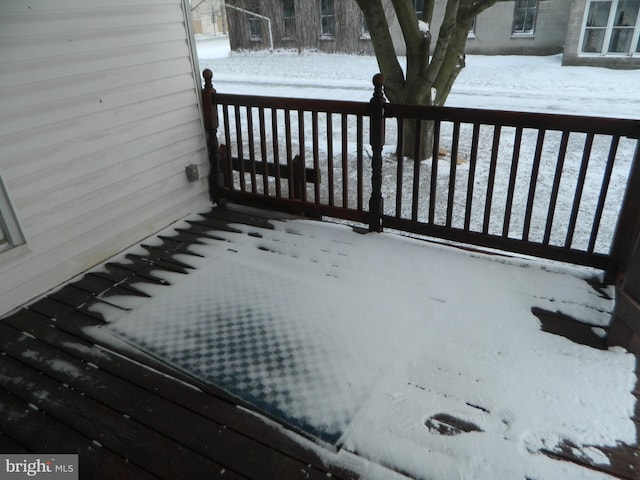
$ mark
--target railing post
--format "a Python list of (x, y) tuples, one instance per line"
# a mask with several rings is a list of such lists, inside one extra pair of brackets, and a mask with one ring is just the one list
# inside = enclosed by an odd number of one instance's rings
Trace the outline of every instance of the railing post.
[(208, 69), (203, 70), (204, 86), (202, 93), (202, 100), (204, 125), (206, 136), (210, 168), (208, 179), (210, 199), (219, 206), (224, 205), (225, 201), (221, 195), (221, 191), (224, 181), (222, 171), (220, 165), (219, 150), (217, 136), (217, 130), (219, 125), (217, 107), (215, 103), (215, 95), (216, 91), (212, 85), (212, 71)]
[(629, 260), (637, 233), (640, 226), (640, 139), (638, 139), (636, 145), (635, 153), (630, 170), (625, 192), (609, 254), (609, 259), (605, 274), (605, 283), (611, 284), (615, 283), (619, 274), (624, 271), (626, 267), (625, 263)]
[(372, 172), (371, 179), (372, 191), (369, 203), (369, 231), (381, 232), (383, 228), (382, 223), (383, 208), (382, 187), (382, 151), (385, 141), (385, 130), (384, 107), (385, 102), (384, 91), (384, 78), (382, 74), (376, 74), (373, 78), (374, 91), (372, 99), (370, 101), (370, 143), (372, 150)]

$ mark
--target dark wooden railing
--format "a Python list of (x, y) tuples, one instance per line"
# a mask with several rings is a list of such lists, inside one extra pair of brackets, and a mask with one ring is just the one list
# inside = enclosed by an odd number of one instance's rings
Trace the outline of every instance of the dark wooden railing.
[[(429, 122), (434, 132), (432, 158), (436, 158), (445, 146), (449, 160), (446, 171), (440, 172), (439, 162), (431, 162), (425, 175), (421, 175), (421, 162), (411, 162), (411, 196), (407, 198), (406, 183), (402, 182), (406, 160), (401, 145), (398, 154), (395, 195), (395, 214), (383, 214), (383, 224), (388, 227), (451, 240), (610, 270), (622, 260), (631, 238), (615, 238), (615, 228), (606, 229), (619, 217), (626, 223), (637, 223), (638, 205), (628, 204), (622, 209), (625, 183), (638, 156), (638, 139), (640, 135), (640, 122), (627, 120), (484, 110), (387, 104), (385, 110), (386, 117), (399, 119), (400, 130), (411, 124), (416, 132)], [(610, 192), (614, 170), (617, 177), (616, 191)], [(420, 155), (417, 141), (412, 156)], [(459, 172), (459, 161), (464, 162), (465, 172)], [(402, 209), (405, 199), (410, 202), (410, 208)], [(638, 177), (632, 177), (637, 189)]]
[[(638, 223), (640, 180), (640, 122), (629, 120), (394, 104), (385, 102), (382, 75), (374, 77), (374, 95), (369, 103), (221, 94), (212, 89), (210, 71), (204, 71), (203, 100), (212, 166), (211, 198), (220, 203), (227, 199), (317, 216), (323, 215), (367, 224), (372, 232), (388, 228), (442, 238), (447, 240), (594, 267), (605, 271), (611, 282), (629, 256)], [(421, 131), (427, 127), (433, 131), (433, 144), (425, 156), (421, 142), (401, 142), (394, 154), (385, 154), (386, 132), (402, 139), (406, 130)], [(413, 161), (427, 156), (429, 161)], [(219, 147), (217, 136), (224, 139)]]

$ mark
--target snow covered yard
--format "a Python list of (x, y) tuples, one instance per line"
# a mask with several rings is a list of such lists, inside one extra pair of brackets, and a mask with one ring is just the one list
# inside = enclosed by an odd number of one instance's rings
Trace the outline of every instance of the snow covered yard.
[[(468, 55), (466, 64), (453, 87), (445, 106), (550, 113), (556, 113), (640, 119), (640, 89), (634, 87), (640, 83), (640, 72), (636, 70), (616, 70), (592, 67), (562, 67), (560, 55), (546, 56), (490, 56)], [(214, 85), (222, 93), (230, 93), (366, 101), (370, 100), (372, 77), (379, 72), (375, 57), (311, 52), (278, 51), (230, 52), (224, 37), (197, 43), (200, 70), (210, 68), (213, 72)]]
[(190, 247), (203, 258), (177, 257), (197, 268), (189, 275), (157, 273), (172, 283), (172, 287), (140, 285), (152, 299), (123, 299), (133, 311), (125, 315), (99, 308), (111, 324), (106, 328), (198, 377), (230, 390), (262, 411), (314, 436), (342, 446), (340, 453), (319, 449), (328, 461), (341, 462), (348, 451), (414, 478), (507, 478), (556, 479), (608, 478), (603, 474), (546, 456), (543, 452), (558, 452), (568, 443), (575, 446), (574, 454), (597, 465), (610, 462), (599, 447), (636, 443), (636, 428), (630, 417), (634, 410), (635, 357), (619, 349), (597, 350), (542, 331), (531, 307), (558, 310), (596, 326), (606, 324), (612, 304), (584, 280), (594, 272), (543, 263), (489, 256), (389, 234), (362, 235), (345, 226), (306, 220), (270, 220), (271, 228), (233, 224), (230, 231), (215, 231), (218, 240)]

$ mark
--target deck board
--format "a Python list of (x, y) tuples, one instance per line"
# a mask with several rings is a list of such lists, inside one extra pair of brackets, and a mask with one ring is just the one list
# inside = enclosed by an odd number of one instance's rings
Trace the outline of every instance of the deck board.
[[(228, 233), (242, 233), (235, 225), (240, 224), (261, 228), (272, 228), (269, 220), (291, 218), (285, 214), (253, 210), (214, 209), (170, 234), (165, 232), (146, 248), (147, 255), (132, 254), (92, 272), (0, 321), (0, 437), (0, 452), (79, 453), (81, 472), (92, 472), (85, 478), (172, 478), (244, 478), (248, 479), (307, 478), (358, 478), (357, 474), (334, 465), (328, 465), (313, 451), (276, 428), (269, 422), (238, 407), (239, 402), (224, 392), (205, 384), (141, 351), (99, 333), (104, 319), (88, 307), (98, 301), (127, 312), (115, 299), (122, 296), (147, 297), (138, 286), (142, 282), (168, 286), (154, 271), (161, 270), (187, 275), (191, 269), (186, 258), (175, 259), (175, 255), (196, 255), (188, 249), (195, 244), (216, 241), (227, 242)], [(621, 478), (633, 479), (640, 468), (640, 451), (636, 444), (606, 450), (612, 465), (599, 468)], [(636, 403), (635, 419), (640, 431), (640, 406)], [(569, 452), (558, 457), (579, 463)], [(566, 334), (565, 325), (555, 333)]]
[[(181, 439), (181, 447), (212, 461), (214, 456), (216, 463), (209, 465), (202, 461), (193, 460), (193, 464), (203, 463), (203, 469), (237, 469), (240, 474), (249, 478), (261, 477), (266, 479), (289, 478), (299, 478), (301, 472), (299, 463), (287, 457), (279, 457), (275, 462), (269, 448), (237, 433), (224, 425), (199, 416), (188, 409), (169, 400), (160, 395), (154, 394), (107, 372), (92, 363), (82, 361), (15, 330), (0, 325), (0, 335), (7, 339), (6, 353), (53, 380), (67, 385), (75, 392), (79, 392), (83, 399), (73, 399), (76, 420), (85, 412), (91, 413), (100, 408), (93, 405), (85, 405), (85, 399), (109, 406), (109, 412), (98, 410), (99, 417), (115, 424), (124, 433), (132, 428), (122, 423), (136, 422), (134, 433), (125, 440), (136, 442), (136, 451), (143, 452), (146, 445), (160, 445), (170, 451), (173, 447), (157, 435), (172, 439)], [(104, 436), (97, 439), (100, 443), (117, 451), (121, 451), (120, 437), (114, 438)], [(37, 390), (28, 401), (32, 402), (40, 396)], [(318, 478), (318, 472), (309, 470), (310, 478)], [(32, 375), (22, 377), (28, 382), (33, 382)], [(96, 425), (100, 432), (104, 432), (104, 425)], [(145, 456), (139, 461), (145, 463), (150, 459)], [(131, 400), (144, 398), (144, 403)], [(169, 466), (158, 465), (163, 471)], [(34, 359), (32, 352), (39, 352)], [(252, 452), (251, 456), (246, 456), (245, 452)], [(54, 389), (52, 381), (47, 383)], [(57, 396), (54, 390), (50, 396)], [(46, 401), (45, 407), (51, 405)], [(194, 470), (193, 475), (200, 473)]]

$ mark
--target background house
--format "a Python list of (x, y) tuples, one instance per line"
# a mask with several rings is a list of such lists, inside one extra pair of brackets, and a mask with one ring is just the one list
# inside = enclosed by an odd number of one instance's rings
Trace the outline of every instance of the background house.
[[(469, 34), (466, 51), (471, 54), (500, 55), (540, 55), (563, 54), (563, 63), (569, 65), (591, 65), (621, 68), (640, 67), (640, 14), (640, 0), (503, 0), (478, 15)], [(331, 52), (374, 54), (367, 28), (360, 11), (353, 0), (338, 1), (332, 0), (227, 0), (228, 17), (231, 46), (233, 50), (270, 48), (272, 42), (274, 48), (310, 49)], [(390, 28), (395, 42), (397, 54), (404, 55), (405, 48), (398, 22), (389, 3), (387, 10)], [(436, 0), (436, 7), (431, 27), (432, 35), (436, 38), (447, 0)], [(421, 15), (424, 0), (413, 0), (417, 15)]]
[(355, 1), (313, 0), (235, 0), (226, 2), (230, 43), (232, 50), (270, 48), (273, 41), (273, 48), (296, 49), (309, 49), (332, 53), (360, 53), (373, 54), (373, 49), (363, 21), (361, 12)]
[[(19, 0), (0, 3), (0, 213), (2, 236), (0, 242), (0, 314), (5, 313), (97, 264), (194, 210), (194, 204), (208, 202), (205, 143), (199, 105), (200, 86), (192, 46), (188, 6), (181, 0)], [(191, 163), (199, 166), (201, 179), (189, 183), (184, 168)]]

